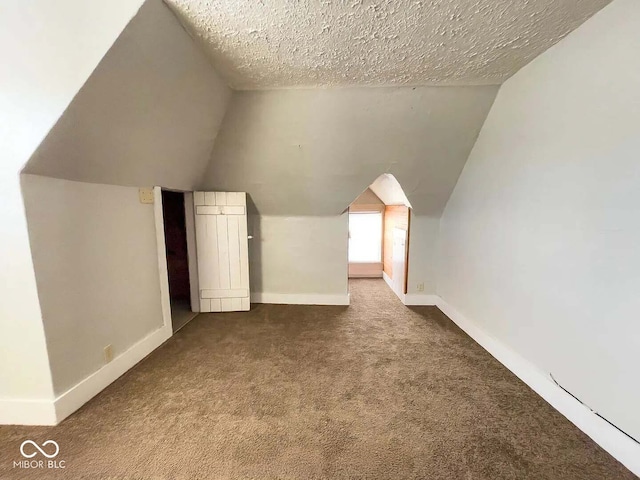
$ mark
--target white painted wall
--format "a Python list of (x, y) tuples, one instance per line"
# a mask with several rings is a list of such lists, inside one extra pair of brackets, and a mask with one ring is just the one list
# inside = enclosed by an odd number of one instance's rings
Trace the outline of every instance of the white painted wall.
[(251, 293), (274, 295), (347, 295), (348, 213), (338, 216), (315, 217), (301, 216), (249, 216), (249, 234), (254, 236), (249, 242)]
[[(438, 271), (437, 251), (440, 219), (436, 217), (421, 215), (416, 215), (412, 211), (411, 216), (409, 250), (409, 260), (407, 288), (407, 293), (412, 294), (417, 294), (432, 295), (436, 293), (436, 287)], [(424, 291), (419, 291), (418, 284), (424, 284)]]
[[(35, 270), (53, 379), (54, 392), (57, 397), (104, 366), (103, 347), (111, 343), (116, 357), (162, 325), (153, 207), (139, 205), (137, 188), (120, 188), (86, 183), (95, 182), (140, 186), (160, 185), (180, 189), (192, 189), (203, 173), (230, 94), (206, 58), (162, 1), (148, 0), (133, 18), (32, 157), (25, 169), (24, 186)], [(45, 176), (78, 179), (84, 182), (57, 182), (28, 172), (37, 172)], [(96, 207), (96, 202), (105, 202), (96, 219), (91, 217), (87, 206)], [(60, 252), (52, 259), (44, 252)], [(38, 200), (53, 197), (42, 206)]]
[(208, 163), (215, 138), (232, 91), (222, 82), (202, 50), (198, 48), (167, 6), (160, 0), (147, 0), (138, 13), (125, 29), (28, 163), (25, 173), (90, 182), (132, 186), (153, 185), (190, 190), (199, 182)]
[[(348, 258), (348, 217), (346, 213), (339, 216), (279, 216), (249, 215), (249, 234), (255, 237), (249, 242), (251, 294), (307, 295), (343, 295), (348, 289), (347, 280)], [(431, 295), (436, 293), (437, 260), (436, 255), (439, 226), (439, 218), (412, 215), (410, 240), (408, 293)], [(420, 283), (424, 284), (424, 291), (417, 290)]]
[(34, 0), (27, 3), (13, 0), (0, 5), (0, 56), (2, 63), (0, 70), (0, 150), (3, 154), (0, 181), (3, 197), (0, 207), (0, 223), (2, 227), (0, 238), (0, 282), (3, 286), (0, 295), (0, 403), (28, 399), (50, 399), (53, 394), (28, 238), (18, 173), (124, 27), (140, 6), (141, 0), (116, 0), (102, 3), (79, 0)]
[(616, 0), (553, 48), (544, 53), (503, 85), (443, 215), (440, 242), (442, 259), (437, 288), (440, 296), (477, 326), (547, 372), (551, 372), (566, 389), (622, 429), (640, 440), (640, 384), (637, 380), (640, 361), (640, 180), (640, 35), (640, 4), (635, 0)]
[[(206, 165), (230, 92), (168, 8), (159, 0), (148, 0), (125, 29), (142, 2), (116, 1), (102, 6), (70, 1), (3, 4), (0, 17), (3, 65), (0, 98), (3, 152), (10, 156), (0, 182), (6, 198), (2, 208), (3, 240), (2, 274), (8, 286), (0, 320), (2, 365), (25, 365), (17, 376), (15, 368), (0, 370), (0, 406), (5, 407), (8, 399), (54, 398), (102, 367), (102, 347), (111, 342), (117, 356), (162, 323), (159, 300), (123, 286), (122, 277), (113, 275), (109, 254), (97, 261), (90, 254), (116, 244), (127, 253), (127, 243), (114, 234), (77, 236), (81, 224), (73, 225), (69, 219), (81, 213), (61, 191), (53, 192), (59, 197), (45, 205), (52, 210), (43, 212), (40, 205), (30, 205), (27, 212), (34, 250), (36, 277), (42, 304), (42, 319), (36, 289), (19, 184), (19, 171), (31, 155), (26, 172), (93, 182), (148, 186), (155, 184), (192, 190)], [(155, 226), (132, 213), (105, 218), (111, 233), (136, 227), (137, 235), (132, 247), (155, 253)], [(127, 277), (143, 282), (148, 289), (158, 288), (157, 258), (151, 264), (143, 257), (136, 271)], [(23, 182), (31, 200), (48, 196), (61, 185), (28, 175)], [(63, 409), (67, 414), (90, 397), (84, 394), (108, 383), (109, 374), (74, 393)], [(104, 186), (70, 183), (69, 196), (105, 198)], [(137, 194), (137, 188), (109, 191), (110, 204), (125, 207)], [(57, 262), (43, 255), (44, 251), (64, 251)], [(91, 262), (99, 282), (86, 282)], [(93, 341), (68, 342), (81, 336), (94, 332)], [(82, 307), (90, 302), (103, 313), (94, 315)], [(75, 228), (61, 229), (49, 220), (54, 218)], [(70, 268), (71, 245), (75, 246), (78, 257)], [(97, 299), (99, 291), (113, 293), (116, 303), (106, 295)], [(67, 287), (69, 292), (59, 295), (55, 285)], [(112, 373), (129, 367), (120, 362)], [(108, 308), (106, 302), (122, 306)]]
[[(410, 292), (414, 292), (417, 283), (434, 286), (435, 274), (427, 263), (432, 256), (434, 226), (429, 219), (439, 217), (494, 99), (497, 87), (419, 87), (415, 88), (375, 88), (316, 90), (287, 90), (235, 93), (215, 143), (210, 163), (201, 190), (248, 191), (255, 216), (265, 217), (261, 228), (267, 233), (259, 257), (252, 259), (252, 291), (265, 293), (344, 292), (346, 287), (347, 249), (347, 227), (340, 215), (353, 200), (382, 173), (393, 173), (404, 189), (417, 215), (416, 241), (412, 238), (412, 258), (421, 258), (410, 270)], [(250, 255), (257, 256), (254, 245)]]
[(353, 88), (322, 90), (283, 90), (234, 93), (214, 147), (207, 173), (201, 185), (204, 189), (226, 191), (248, 191), (260, 215), (338, 215), (382, 173), (392, 173), (402, 186), (417, 215), (440, 215), (454, 186), (494, 99), (497, 86), (478, 87)]
[(140, 203), (137, 188), (75, 182), (23, 174), (22, 180), (31, 243), (56, 397), (105, 365), (103, 350), (106, 345), (112, 344), (114, 356), (118, 356), (146, 336), (163, 326), (157, 256), (155, 246), (154, 205)]

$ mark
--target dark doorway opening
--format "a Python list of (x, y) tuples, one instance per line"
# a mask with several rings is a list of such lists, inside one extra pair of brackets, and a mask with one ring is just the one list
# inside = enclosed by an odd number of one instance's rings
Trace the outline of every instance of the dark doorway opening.
[(176, 332), (196, 315), (192, 310), (190, 294), (189, 263), (188, 254), (185, 207), (185, 196), (183, 192), (178, 192), (162, 190), (162, 202), (167, 263), (169, 289), (173, 332)]

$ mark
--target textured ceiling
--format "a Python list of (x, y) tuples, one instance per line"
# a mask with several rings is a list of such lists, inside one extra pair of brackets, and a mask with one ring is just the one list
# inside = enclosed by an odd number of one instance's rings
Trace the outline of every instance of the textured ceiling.
[(357, 85), (459, 85), (500, 84), (520, 68), (559, 40), (607, 4), (611, 0), (165, 0), (192, 33), (202, 41), (212, 57), (217, 68), (234, 89)]

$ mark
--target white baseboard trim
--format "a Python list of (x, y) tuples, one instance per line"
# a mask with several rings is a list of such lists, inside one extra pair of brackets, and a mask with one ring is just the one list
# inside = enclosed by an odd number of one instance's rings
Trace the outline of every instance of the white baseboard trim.
[[(433, 301), (439, 309), (481, 346), (558, 411), (632, 472), (640, 477), (640, 445), (612, 426), (555, 384), (548, 375), (507, 346), (491, 336), (445, 301), (436, 295), (410, 295), (408, 301), (412, 301), (416, 298), (422, 302)], [(74, 412), (172, 336), (171, 327), (163, 326), (133, 346), (106, 365), (54, 400), (26, 400), (0, 399), (0, 424), (15, 425), (55, 425)], [(253, 293), (252, 300), (256, 303), (274, 303), (316, 305), (349, 305), (349, 294), (320, 295), (312, 294), (287, 294)], [(434, 303), (419, 303), (423, 305)]]
[(409, 294), (404, 294), (404, 304), (408, 306), (436, 306), (439, 298), (437, 295), (429, 294), (416, 294), (413, 293)]
[(387, 284), (394, 294), (396, 294), (403, 304), (405, 303), (405, 294), (398, 294), (394, 289), (392, 279), (387, 273), (383, 271), (383, 279)]
[(171, 327), (163, 326), (134, 345), (110, 362), (53, 400), (26, 400), (0, 399), (0, 424), (9, 425), (36, 425), (49, 426), (56, 425), (73, 413), (162, 344), (172, 335)]
[(610, 454), (636, 475), (640, 476), (640, 445), (601, 418), (554, 383), (548, 375), (510, 348), (484, 331), (476, 324), (464, 316), (444, 300), (437, 296), (437, 307), (482, 347), (531, 388), (552, 406)]
[(39, 425), (52, 426), (57, 424), (56, 412), (53, 400), (28, 400), (6, 399), (0, 399), (0, 425)]
[(77, 410), (92, 398), (103, 390), (172, 336), (171, 327), (163, 326), (146, 337), (115, 358), (109, 363), (83, 380), (79, 383), (59, 396), (52, 404), (55, 408), (56, 423), (60, 422)]
[(251, 303), (279, 304), (315, 305), (350, 305), (349, 293), (341, 294), (285, 294), (277, 293), (251, 292)]
[(392, 278), (387, 275), (384, 271), (382, 275), (385, 281), (389, 287), (398, 297), (404, 305), (411, 306), (436, 306), (439, 298), (437, 295), (420, 293), (421, 294), (410, 293), (406, 294), (402, 293), (400, 294), (394, 291), (392, 280)]

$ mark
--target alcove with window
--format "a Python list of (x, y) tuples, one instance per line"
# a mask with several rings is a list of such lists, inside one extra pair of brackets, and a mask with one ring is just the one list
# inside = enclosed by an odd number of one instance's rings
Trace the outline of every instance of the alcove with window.
[(411, 206), (399, 183), (392, 174), (382, 174), (361, 194), (349, 205), (348, 278), (383, 278), (400, 299), (406, 294), (407, 286), (409, 241)]

